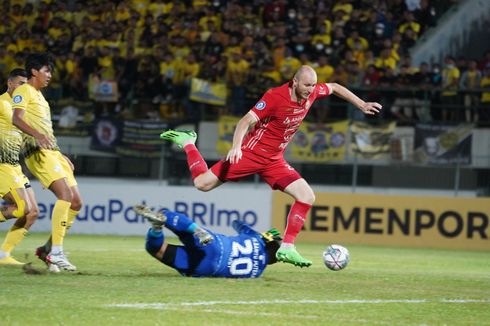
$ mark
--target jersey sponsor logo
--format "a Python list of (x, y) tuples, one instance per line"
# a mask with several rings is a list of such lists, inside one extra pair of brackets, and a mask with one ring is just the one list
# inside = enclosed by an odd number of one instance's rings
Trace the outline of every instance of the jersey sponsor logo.
[(294, 117), (290, 119), (289, 117), (286, 117), (284, 121), (283, 120), (283, 124), (289, 125), (288, 124), (301, 122), (303, 120), (304, 116), (297, 116), (299, 117)]
[(266, 106), (266, 102), (264, 100), (260, 100), (257, 104), (256, 102), (255, 108), (258, 110), (263, 110)]
[(23, 99), (21, 95), (17, 95), (13, 97), (13, 103), (17, 103), (16, 104), (21, 102)]

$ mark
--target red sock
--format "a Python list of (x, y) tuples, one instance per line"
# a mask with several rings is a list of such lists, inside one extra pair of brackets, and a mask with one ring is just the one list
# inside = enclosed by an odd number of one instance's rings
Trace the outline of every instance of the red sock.
[(302, 228), (308, 212), (311, 208), (313, 206), (299, 201), (295, 201), (291, 208), (287, 218), (287, 224), (283, 241), (285, 243), (294, 243), (296, 237)]
[(192, 180), (196, 179), (195, 178), (208, 170), (208, 167), (205, 161), (202, 157), (200, 153), (194, 144), (188, 144), (183, 147), (186, 154), (187, 158), (188, 167), (191, 174)]

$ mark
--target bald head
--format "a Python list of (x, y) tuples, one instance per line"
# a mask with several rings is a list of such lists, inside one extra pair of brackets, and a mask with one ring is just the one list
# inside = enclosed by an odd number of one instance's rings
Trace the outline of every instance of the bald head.
[(298, 69), (293, 78), (292, 91), (293, 89), (292, 99), (297, 101), (306, 100), (310, 95), (313, 91), (317, 82), (317, 75), (314, 69), (310, 66), (304, 65)]
[(303, 65), (298, 69), (293, 78), (297, 81), (301, 81), (305, 80), (314, 81), (315, 84), (317, 80), (317, 75), (314, 69), (311, 67), (307, 65)]

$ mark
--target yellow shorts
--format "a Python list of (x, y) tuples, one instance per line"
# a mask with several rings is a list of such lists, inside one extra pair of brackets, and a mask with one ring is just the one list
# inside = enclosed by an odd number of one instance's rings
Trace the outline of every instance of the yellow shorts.
[(30, 181), (27, 178), (23, 173), (20, 165), (13, 165), (4, 163), (0, 163), (0, 198), (3, 197), (13, 189), (24, 188), (24, 185)]
[(30, 172), (37, 178), (46, 189), (55, 181), (60, 179), (65, 178), (69, 187), (77, 185), (73, 172), (68, 163), (59, 151), (47, 150), (43, 149), (25, 158), (25, 163)]

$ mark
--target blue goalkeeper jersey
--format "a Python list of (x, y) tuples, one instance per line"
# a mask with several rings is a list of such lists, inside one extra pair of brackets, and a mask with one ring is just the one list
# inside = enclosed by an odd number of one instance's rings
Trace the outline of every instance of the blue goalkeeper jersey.
[(255, 278), (260, 276), (267, 266), (268, 258), (265, 247), (265, 243), (261, 235), (246, 224), (237, 221), (234, 227), (239, 234), (235, 236), (227, 236), (210, 232), (213, 236), (214, 240), (202, 249), (205, 253), (205, 257), (199, 263), (192, 276), (206, 276), (217, 277), (240, 278)]

